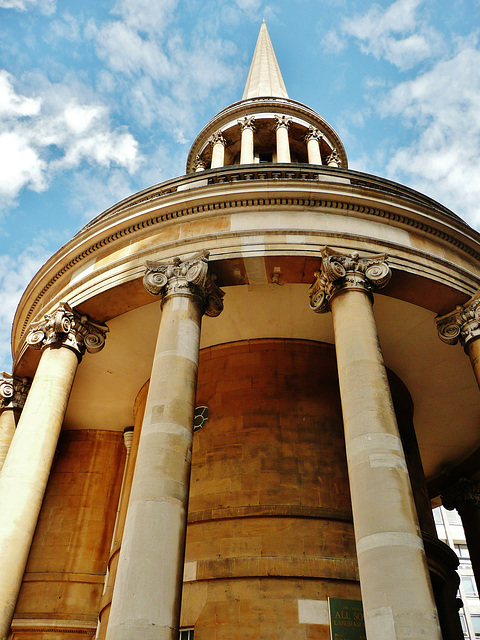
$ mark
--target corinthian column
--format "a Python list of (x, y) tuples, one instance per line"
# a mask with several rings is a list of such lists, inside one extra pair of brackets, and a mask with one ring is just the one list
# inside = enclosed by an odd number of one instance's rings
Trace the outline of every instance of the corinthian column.
[(133, 480), (123, 536), (107, 632), (107, 640), (178, 640), (192, 444), (201, 319), (203, 315), (216, 316), (221, 312), (223, 292), (215, 285), (213, 276), (208, 275), (208, 252), (185, 261), (178, 258), (169, 263), (148, 262), (143, 284), (149, 292), (162, 297), (162, 313)]
[(462, 478), (442, 494), (442, 502), (444, 507), (449, 510), (457, 509), (462, 521), (473, 570), (477, 585), (480, 585), (480, 482), (477, 480), (471, 480), (466, 478)]
[(341, 167), (341, 159), (339, 154), (337, 150), (333, 149), (332, 153), (328, 156), (327, 161), (327, 165), (333, 167)]
[(307, 147), (308, 161), (311, 164), (322, 164), (321, 156), (320, 151), (320, 141), (323, 137), (320, 131), (314, 127), (310, 127), (305, 139), (307, 143)]
[(326, 248), (322, 253), (322, 266), (310, 291), (311, 307), (318, 312), (332, 311), (354, 523), (361, 588), (368, 640), (409, 640), (413, 639), (440, 640), (441, 635), (408, 473), (393, 406), (373, 313), (371, 292), (385, 285), (391, 277), (385, 255), (360, 258), (358, 254), (338, 255)]
[(7, 637), (45, 490), (76, 369), (85, 351), (96, 352), (103, 348), (107, 327), (89, 322), (86, 316), (79, 316), (66, 304), (62, 304), (52, 313), (45, 315), (42, 321), (32, 324), (26, 342), (32, 347), (43, 351), (35, 376), (0, 476), (0, 640)]
[(22, 411), (30, 385), (30, 381), (26, 378), (21, 379), (3, 372), (0, 376), (0, 473), (8, 452), (16, 427), (21, 410)]
[(225, 148), (227, 143), (221, 132), (216, 132), (211, 136), (210, 141), (212, 145), (212, 149), (211, 168), (219, 168), (224, 166), (225, 162)]
[(284, 115), (280, 116), (276, 114), (275, 119), (276, 142), (277, 162), (280, 163), (290, 163), (291, 159), (289, 142), (288, 131), (291, 124), (291, 119)]
[(241, 141), (240, 164), (250, 164), (254, 162), (254, 142), (255, 122), (255, 118), (252, 116), (245, 116), (244, 119), (237, 121), (241, 128)]
[(438, 332), (440, 339), (447, 344), (454, 345), (460, 342), (470, 359), (477, 382), (480, 388), (480, 341), (477, 339), (480, 338), (480, 291), (464, 305), (458, 305), (454, 311), (436, 319)]

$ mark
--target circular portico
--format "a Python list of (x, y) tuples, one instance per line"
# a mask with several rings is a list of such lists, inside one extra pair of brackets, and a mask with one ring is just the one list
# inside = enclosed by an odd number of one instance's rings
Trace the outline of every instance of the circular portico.
[[(12, 335), (15, 377), (35, 379), (45, 356), (28, 347), (33, 326), (67, 302), (75, 336), (91, 321), (94, 331), (109, 329), (103, 350), (78, 362), (72, 356), (70, 329), (57, 324), (46, 354), (68, 353), (71, 388), (62, 390), (64, 464), (68, 468), (79, 442), (90, 441), (91, 468), (105, 476), (95, 495), (102, 496), (102, 533), (96, 537), (94, 570), (85, 559), (91, 540), (77, 541), (78, 556), (51, 571), (48, 532), (62, 504), (53, 471), (40, 518), (12, 624), (18, 636), (30, 628), (24, 620), (71, 620), (87, 634), (100, 614), (99, 638), (174, 638), (178, 632), (185, 534), (187, 538), (182, 626), (195, 626), (196, 639), (206, 638), (215, 624), (218, 638), (244, 637), (241, 622), (270, 638), (280, 632), (298, 637), (327, 637), (326, 597), (364, 597), (368, 640), (377, 640), (389, 629), (406, 639), (414, 626), (427, 638), (458, 638), (452, 560), (436, 539), (428, 501), (446, 492), (458, 478), (475, 479), (480, 469), (478, 426), (480, 415), (477, 380), (468, 355), (438, 338), (436, 317), (445, 317), (460, 327), (480, 284), (480, 235), (449, 210), (424, 195), (393, 182), (348, 169), (344, 147), (332, 127), (310, 109), (289, 99), (276, 77), (276, 93), (263, 95), (258, 87), (216, 116), (197, 137), (187, 162), (187, 174), (128, 197), (95, 218), (45, 264), (26, 289), (16, 313)], [(46, 585), (72, 584), (71, 610), (39, 602)], [(209, 422), (194, 436), (192, 419), (198, 365), (198, 403), (211, 407)], [(132, 453), (123, 477), (122, 433), (135, 423)], [(146, 268), (156, 273), (159, 299), (143, 283)], [(176, 505), (166, 516), (152, 515), (152, 500)], [(375, 496), (377, 510), (364, 498), (378, 483), (384, 492)], [(277, 630), (267, 614), (280, 616), (288, 599), (288, 612)], [(439, 631), (427, 569), (431, 572), (441, 627)], [(391, 276), (380, 281), (372, 273), (382, 263)], [(290, 526), (282, 548), (265, 542), (280, 536)], [(253, 87), (260, 62), (254, 60), (247, 87)], [(323, 295), (322, 314), (313, 313), (315, 294)], [(104, 598), (102, 564), (109, 560), (109, 573)], [(22, 422), (32, 424), (36, 409), (27, 407)], [(223, 305), (211, 306), (219, 287), (225, 294)], [(41, 638), (49, 624), (37, 622), (36, 632)], [(317, 539), (309, 539), (309, 526), (317, 531)], [(378, 584), (378, 575), (386, 575), (388, 584)], [(228, 581), (229, 597), (219, 594)], [(150, 557), (162, 570), (148, 567)], [(468, 347), (475, 368), (475, 348)]]
[[(285, 167), (236, 166), (189, 175), (142, 192), (117, 205), (91, 223), (45, 265), (25, 293), (17, 313), (13, 335), (18, 375), (32, 376), (38, 355), (25, 347), (25, 328), (66, 297), (77, 310), (109, 325), (111, 331), (103, 353), (82, 363), (65, 418), (69, 428), (97, 427), (121, 430), (131, 422), (131, 409), (137, 392), (148, 378), (159, 319), (158, 307), (141, 283), (147, 259), (167, 260), (178, 254), (190, 255), (207, 248), (210, 252), (210, 268), (227, 294), (224, 312), (218, 319), (204, 319), (201, 347), (243, 339), (289, 337), (333, 343), (331, 318), (314, 316), (308, 309), (308, 291), (321, 260), (321, 249), (326, 245), (343, 254), (355, 250), (368, 254), (387, 253), (393, 273), (390, 283), (376, 297), (375, 312), (386, 363), (405, 383), (414, 397), (417, 435), (427, 478), (440, 492), (444, 478), (476, 449), (479, 410), (475, 378), (465, 354), (438, 341), (435, 319), (467, 301), (476, 291), (480, 274), (477, 264), (478, 234), (449, 211), (420, 194), (399, 185), (358, 172), (296, 164)], [(90, 412), (85, 412), (83, 387), (94, 374), (98, 388), (88, 390)], [(136, 341), (137, 327), (142, 327), (142, 341)], [(112, 402), (105, 408), (105, 392)], [(456, 400), (461, 389), (463, 401)]]

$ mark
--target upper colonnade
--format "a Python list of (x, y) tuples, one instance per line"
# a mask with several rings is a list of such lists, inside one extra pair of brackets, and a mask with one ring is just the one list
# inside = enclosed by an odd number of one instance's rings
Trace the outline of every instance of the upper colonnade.
[(322, 117), (310, 108), (289, 98), (265, 23), (263, 22), (260, 31), (242, 99), (218, 113), (204, 128), (194, 141), (187, 160), (187, 173), (226, 166), (262, 163), (305, 163), (347, 168), (348, 164), (345, 150), (337, 133)]

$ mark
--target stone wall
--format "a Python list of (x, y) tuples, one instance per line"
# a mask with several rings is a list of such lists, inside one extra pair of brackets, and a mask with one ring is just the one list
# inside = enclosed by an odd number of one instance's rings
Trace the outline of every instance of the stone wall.
[(24, 640), (47, 638), (53, 640), (59, 638), (94, 637), (114, 524), (123, 470), (124, 448), (122, 434), (103, 431), (63, 431), (60, 437), (56, 459), (51, 473), (36, 530), (12, 626), (13, 632), (12, 638)]
[(250, 341), (217, 346), (201, 350), (197, 404), (209, 406), (210, 419), (195, 435), (191, 484), (182, 615), (182, 627), (195, 626), (195, 640), (219, 639), (329, 638), (326, 597), (360, 598), (359, 592), (340, 403), (333, 346), (308, 341), (279, 339)]

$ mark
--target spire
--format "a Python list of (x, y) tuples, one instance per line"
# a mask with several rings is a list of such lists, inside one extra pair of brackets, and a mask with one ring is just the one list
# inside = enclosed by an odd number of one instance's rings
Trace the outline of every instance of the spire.
[(263, 21), (260, 30), (245, 88), (242, 98), (243, 100), (251, 98), (270, 96), (275, 97), (288, 98), (287, 92), (266, 26), (264, 19)]

